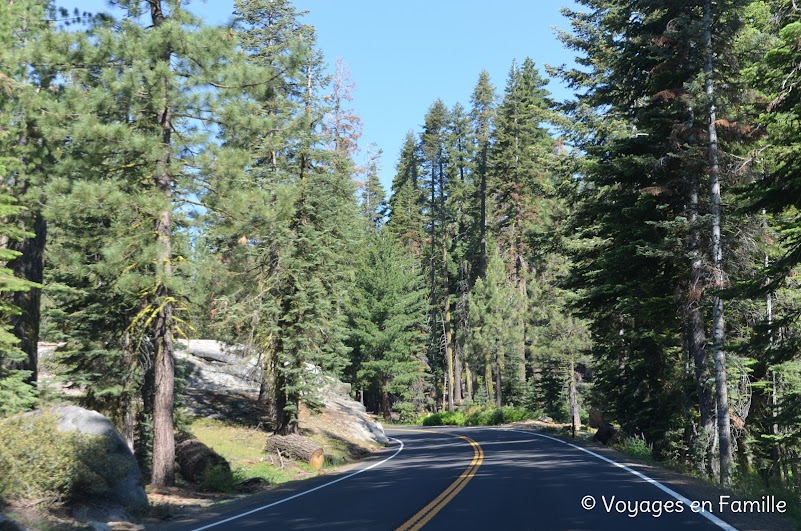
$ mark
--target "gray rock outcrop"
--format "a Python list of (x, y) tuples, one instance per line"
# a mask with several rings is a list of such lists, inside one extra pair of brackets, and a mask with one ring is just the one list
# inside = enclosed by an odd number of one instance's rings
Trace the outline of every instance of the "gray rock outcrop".
[[(259, 360), (247, 354), (245, 347), (241, 345), (227, 345), (216, 340), (178, 340), (184, 346), (175, 354), (178, 359), (189, 365), (190, 373), (188, 383), (189, 389), (242, 392), (252, 396), (258, 394), (261, 372)], [(324, 406), (322, 415), (335, 418), (334, 424), (338, 435), (379, 445), (387, 444), (388, 440), (380, 423), (376, 422), (366, 411), (364, 406), (350, 397), (351, 386), (324, 374), (319, 368), (308, 364), (307, 371), (314, 376), (319, 393), (318, 397)], [(190, 411), (196, 414), (205, 415), (202, 407), (189, 403)]]
[(108, 501), (120, 504), (128, 510), (136, 512), (148, 507), (148, 500), (143, 485), (142, 476), (134, 455), (108, 418), (97, 412), (76, 406), (58, 406), (49, 410), (58, 418), (57, 425), (59, 430), (67, 432), (78, 432), (82, 434), (101, 437), (107, 441), (108, 452), (107, 457), (116, 464), (123, 463), (126, 471), (122, 477), (116, 478), (106, 478), (109, 482)]
[(325, 407), (330, 411), (343, 413), (344, 419), (340, 426), (350, 438), (371, 442), (383, 446), (389, 442), (382, 425), (376, 421), (367, 413), (364, 405), (357, 401), (352, 399), (349, 394), (351, 386), (329, 377), (320, 392), (322, 401)]
[(229, 345), (213, 340), (182, 340), (175, 341), (179, 347), (176, 351), (176, 358), (188, 364), (190, 371), (188, 377), (188, 382), (191, 387), (219, 390), (227, 390), (248, 391), (258, 387), (261, 377), (261, 371), (259, 362), (247, 353), (245, 348), (240, 345)]

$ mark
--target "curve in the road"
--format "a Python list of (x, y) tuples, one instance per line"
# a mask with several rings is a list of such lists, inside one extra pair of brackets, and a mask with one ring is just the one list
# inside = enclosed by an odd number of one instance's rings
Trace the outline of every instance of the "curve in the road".
[(365, 472), (381, 465), (396, 457), (404, 449), (404, 443), (398, 439), (389, 438), (399, 444), (399, 448), (392, 455), (381, 461), (342, 477), (329, 482), (266, 505), (240, 513), (225, 519), (194, 529), (193, 531), (201, 531), (233, 521), (252, 514), (275, 506), (311, 493), (330, 486)]
[(429, 430), (403, 430), (406, 431), (414, 431), (428, 433), (435, 433), (457, 437), (467, 441), (473, 448), (474, 452), (474, 456), (471, 462), (465, 471), (446, 489), (438, 496), (412, 517), (398, 528), (397, 531), (416, 531), (420, 529), (429, 521), (459, 493), (475, 475), (483, 461), (484, 453), (480, 445), (474, 440), (466, 436), (454, 433), (440, 432)]

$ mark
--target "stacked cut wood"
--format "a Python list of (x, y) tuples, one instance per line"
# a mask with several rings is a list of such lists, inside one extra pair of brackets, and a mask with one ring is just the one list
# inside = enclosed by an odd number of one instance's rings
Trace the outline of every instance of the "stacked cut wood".
[(321, 446), (306, 437), (296, 434), (291, 434), (287, 435), (273, 435), (268, 437), (264, 452), (271, 453), (276, 453), (280, 456), (302, 461), (319, 470), (324, 462), (324, 451)]

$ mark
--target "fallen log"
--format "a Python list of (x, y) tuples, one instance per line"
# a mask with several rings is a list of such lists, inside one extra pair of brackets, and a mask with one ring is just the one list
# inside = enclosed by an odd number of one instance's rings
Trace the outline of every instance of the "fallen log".
[(265, 448), (266, 453), (274, 452), (281, 456), (297, 459), (308, 464), (319, 471), (324, 462), (324, 452), (323, 448), (311, 440), (298, 434), (290, 434), (288, 435), (273, 435), (268, 437)]
[(207, 446), (195, 437), (190, 437), (180, 442), (176, 446), (176, 460), (179, 466), (181, 475), (188, 481), (193, 482), (202, 481), (204, 472), (209, 471), (213, 468), (217, 468), (220, 474), (231, 474), (230, 466), (226, 459)]

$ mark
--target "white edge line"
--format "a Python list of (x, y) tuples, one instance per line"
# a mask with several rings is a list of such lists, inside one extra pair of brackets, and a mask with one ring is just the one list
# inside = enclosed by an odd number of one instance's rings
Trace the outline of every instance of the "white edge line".
[[(638, 471), (619, 463), (604, 456), (587, 449), (557, 438), (531, 431), (515, 430), (504, 430), (533, 435), (555, 441), (569, 446), (579, 450), (622, 469), (636, 476), (653, 485), (682, 503), (690, 506), (692, 502), (688, 499), (670, 488)], [(722, 529), (729, 531), (737, 531), (737, 529), (711, 513), (706, 511), (702, 511), (698, 514), (706, 518)]]
[(193, 531), (200, 531), (224, 524), (249, 515), (289, 501), (345, 480), (372, 469), (383, 464), (397, 456), (403, 450), (404, 445), (401, 440), (390, 437), (389, 439), (398, 442), (400, 446), (396, 452), (387, 458), (364, 468), (347, 475), (324, 484), (277, 501), (248, 511), (192, 530)]

